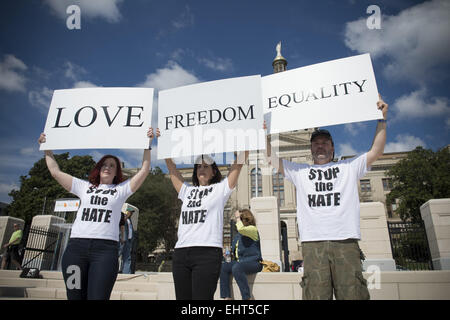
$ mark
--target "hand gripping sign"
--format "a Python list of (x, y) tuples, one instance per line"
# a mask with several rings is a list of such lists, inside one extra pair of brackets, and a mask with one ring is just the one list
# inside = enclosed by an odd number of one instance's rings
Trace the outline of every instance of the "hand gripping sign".
[(158, 140), (158, 159), (190, 157), (194, 155), (265, 149), (265, 143), (264, 132), (262, 128), (263, 120), (261, 92), (261, 80), (260, 75), (227, 79), (201, 83), (167, 90), (159, 91), (158, 107), (158, 126), (161, 132), (161, 136)]
[(146, 134), (151, 124), (151, 119), (153, 99), (153, 88), (82, 88), (76, 89), (55, 90), (49, 110), (44, 131), (46, 135), (46, 143), (41, 144), (40, 150), (76, 149), (89, 149), (93, 148), (106, 149), (145, 149), (149, 147), (149, 140)]

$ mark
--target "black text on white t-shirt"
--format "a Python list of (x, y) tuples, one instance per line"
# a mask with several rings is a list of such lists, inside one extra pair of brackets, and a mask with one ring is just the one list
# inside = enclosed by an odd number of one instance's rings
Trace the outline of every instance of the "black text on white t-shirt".
[(110, 223), (111, 216), (112, 210), (102, 208), (108, 205), (109, 200), (108, 195), (114, 196), (117, 192), (116, 188), (110, 189), (101, 189), (91, 186), (86, 192), (86, 194), (91, 194), (89, 201), (89, 207), (83, 208), (81, 219), (82, 221), (99, 222)]
[[(202, 199), (206, 198), (213, 190), (212, 185), (211, 187), (201, 190), (199, 188), (195, 188), (191, 190), (189, 196), (187, 196), (187, 203), (186, 207), (191, 208), (197, 208), (201, 207), (202, 203)], [(204, 223), (207, 213), (207, 209), (197, 209), (195, 210), (185, 210), (181, 212), (182, 224)]]
[[(311, 168), (308, 176), (309, 180), (314, 183), (314, 188), (316, 193), (308, 194), (308, 201), (309, 207), (338, 206), (340, 205), (341, 196), (340, 192), (329, 192), (333, 190), (334, 186), (333, 184), (338, 175), (339, 171), (339, 167), (333, 167), (325, 170)], [(320, 192), (327, 192), (325, 193), (318, 193)]]

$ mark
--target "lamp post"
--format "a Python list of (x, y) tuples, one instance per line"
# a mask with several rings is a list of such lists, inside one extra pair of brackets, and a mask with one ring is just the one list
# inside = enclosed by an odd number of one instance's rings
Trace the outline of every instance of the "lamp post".
[(46, 194), (44, 197), (44, 201), (41, 215), (44, 215), (46, 203)]
[[(44, 215), (46, 203), (46, 197), (47, 193), (46, 191), (44, 198), (44, 200), (42, 210), (41, 215)], [(34, 187), (33, 190), (33, 191), (35, 190), (39, 190), (39, 189), (38, 187)]]
[(255, 174), (255, 178), (256, 182), (255, 180), (256, 192), (256, 197), (258, 197), (259, 196), (258, 191), (259, 186), (258, 185), (258, 177), (259, 179), (258, 174), (258, 150), (256, 150), (256, 161)]

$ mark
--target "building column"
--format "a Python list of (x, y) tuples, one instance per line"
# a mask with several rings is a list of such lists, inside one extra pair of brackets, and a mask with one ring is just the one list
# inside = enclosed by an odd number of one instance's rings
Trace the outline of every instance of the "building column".
[(450, 270), (450, 198), (446, 198), (444, 199), (433, 199), (428, 201), (420, 207), (421, 216), (424, 222), (434, 270)]
[(268, 260), (277, 263), (282, 271), (281, 254), (280, 220), (280, 218), (278, 207), (277, 198), (273, 196), (269, 197), (256, 197), (251, 199), (251, 210), (256, 220), (258, 230), (260, 237), (260, 241), (262, 257), (264, 260)]
[(361, 240), (359, 243), (360, 247), (366, 258), (362, 265), (365, 271), (371, 266), (378, 266), (381, 271), (395, 271), (396, 269), (395, 260), (393, 259), (391, 246), (385, 211), (383, 203), (379, 202), (360, 203), (360, 218)]

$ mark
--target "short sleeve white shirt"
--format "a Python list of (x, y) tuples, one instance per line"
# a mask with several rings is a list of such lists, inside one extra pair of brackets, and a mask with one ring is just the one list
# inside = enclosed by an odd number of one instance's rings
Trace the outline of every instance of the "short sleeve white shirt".
[(80, 206), (77, 212), (76, 218), (73, 224), (71, 234), (71, 238), (84, 238), (103, 239), (119, 241), (119, 224), (121, 216), (121, 211), (123, 204), (132, 193), (129, 180), (116, 185), (109, 185), (101, 184), (97, 187), (95, 187), (87, 181), (73, 177), (71, 192), (80, 198)]
[(233, 190), (229, 188), (228, 178), (224, 178), (221, 182), (207, 186), (190, 186), (186, 183), (183, 184), (179, 193), (178, 198), (183, 201), (178, 228), (178, 240), (174, 248), (198, 246), (218, 247), (222, 248), (223, 244), (223, 215), (224, 207)]
[(283, 160), (285, 178), (294, 184), (296, 188), (297, 208), (297, 219), (301, 241), (313, 241), (355, 239), (360, 239), (360, 207), (358, 191), (358, 180), (367, 173), (367, 153), (357, 157), (337, 162), (333, 162), (323, 165), (312, 165), (295, 163)]

